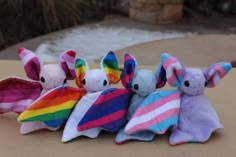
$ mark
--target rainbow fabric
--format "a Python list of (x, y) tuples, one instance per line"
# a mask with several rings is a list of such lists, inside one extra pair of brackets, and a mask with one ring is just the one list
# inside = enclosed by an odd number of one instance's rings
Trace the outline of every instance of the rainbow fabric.
[(73, 88), (71, 87), (65, 86), (61, 86), (47, 93), (41, 97), (37, 100), (29, 107), (18, 117), (18, 121), (20, 122), (39, 121), (46, 123), (49, 127), (57, 127), (59, 126), (66, 121), (75, 105), (80, 98), (86, 93), (84, 89)]
[(81, 120), (78, 125), (78, 130), (81, 131), (93, 128), (95, 128), (99, 127), (104, 129), (105, 130), (112, 132), (118, 131), (122, 126), (126, 124), (126, 114), (131, 96), (132, 96), (132, 92), (126, 89), (118, 89), (112, 88), (103, 92), (99, 98), (98, 96), (98, 98), (90, 108), (85, 115)]
[(180, 105), (181, 92), (177, 90), (160, 90), (148, 96), (140, 105), (140, 106), (134, 114), (131, 119), (128, 123), (125, 128), (125, 132), (128, 134), (132, 134), (141, 131), (148, 130), (158, 134), (164, 134), (169, 127), (177, 125)]
[(103, 68), (104, 68), (105, 73), (106, 73), (109, 80), (110, 84), (113, 83), (114, 83), (114, 84), (119, 82), (120, 78), (121, 72), (118, 66), (117, 60), (113, 52), (111, 50), (103, 59), (102, 63), (101, 63)]
[(86, 71), (86, 66), (87, 66), (85, 61), (81, 59), (77, 58), (79, 59), (76, 59), (75, 64), (75, 70), (77, 74), (76, 81), (76, 83), (78, 87), (83, 87), (82, 81), (85, 75)]

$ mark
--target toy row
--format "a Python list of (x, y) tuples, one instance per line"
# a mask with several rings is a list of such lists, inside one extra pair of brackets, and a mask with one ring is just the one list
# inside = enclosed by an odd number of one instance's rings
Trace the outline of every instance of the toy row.
[[(107, 53), (101, 60), (101, 69), (90, 69), (86, 61), (82, 59), (75, 59), (76, 52), (72, 50), (67, 51), (61, 54), (59, 64), (49, 64), (43, 65), (34, 53), (24, 48), (19, 48), (19, 55), (24, 65), (25, 72), (31, 80), (27, 80), (15, 77), (9, 77), (0, 81), (0, 111), (2, 114), (8, 112), (15, 112), (19, 114), (18, 120), (21, 124), (20, 131), (21, 134), (27, 134), (42, 129), (46, 129), (55, 131), (64, 126), (62, 138), (62, 142), (67, 142), (80, 136), (86, 136), (92, 138), (98, 137), (99, 133), (103, 130), (117, 134), (115, 141), (119, 144), (132, 140), (145, 141), (152, 141), (156, 135), (164, 134), (170, 130), (169, 144), (174, 145), (191, 142), (204, 142), (208, 140), (213, 132), (224, 129), (218, 117), (216, 112), (204, 94), (204, 89), (215, 87), (219, 81), (231, 70), (231, 63), (217, 63), (210, 66), (205, 71), (195, 68), (187, 68), (176, 58), (164, 52), (160, 58), (160, 62), (155, 71), (147, 69), (139, 69), (138, 64), (134, 57), (128, 53), (124, 57), (124, 70), (120, 70), (115, 54), (112, 52)], [(75, 88), (68, 85), (67, 80), (75, 80), (78, 88)], [(117, 84), (120, 80), (124, 88), (112, 88), (110, 84)], [(164, 90), (160, 90), (167, 83), (174, 89)]]

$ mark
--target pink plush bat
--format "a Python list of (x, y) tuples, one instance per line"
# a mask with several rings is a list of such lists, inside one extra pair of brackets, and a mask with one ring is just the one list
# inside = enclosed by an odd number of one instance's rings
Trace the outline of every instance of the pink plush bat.
[[(38, 58), (33, 52), (28, 50), (24, 48), (19, 48), (18, 52), (21, 59), (23, 63), (26, 74), (31, 80), (26, 80), (21, 78), (11, 77), (4, 79), (0, 82), (0, 113), (13, 112), (20, 113), (24, 111), (27, 107), (41, 95), (50, 90), (67, 83), (67, 80), (73, 80), (75, 77), (74, 64), (76, 52), (72, 50), (69, 50), (61, 54), (59, 60), (59, 64), (42, 64)], [(26, 133), (23, 128), (20, 133)]]

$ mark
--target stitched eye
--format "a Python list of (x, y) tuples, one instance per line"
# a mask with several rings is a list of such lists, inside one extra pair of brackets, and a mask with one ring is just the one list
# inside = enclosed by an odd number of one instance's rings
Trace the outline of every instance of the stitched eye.
[(104, 79), (103, 85), (106, 86), (107, 85), (107, 81), (105, 80)]
[(134, 84), (134, 89), (136, 90), (140, 89), (139, 88), (138, 84)]
[(208, 83), (206, 80), (205, 84), (205, 88), (208, 84)]
[(65, 84), (67, 81), (67, 79), (64, 79), (63, 83)]
[(185, 81), (184, 84), (186, 87), (189, 87), (190, 85), (189, 81)]
[(44, 77), (40, 77), (40, 80), (43, 84), (45, 82), (45, 78)]
[(87, 84), (86, 83), (86, 80), (84, 78), (82, 81), (83, 85)]

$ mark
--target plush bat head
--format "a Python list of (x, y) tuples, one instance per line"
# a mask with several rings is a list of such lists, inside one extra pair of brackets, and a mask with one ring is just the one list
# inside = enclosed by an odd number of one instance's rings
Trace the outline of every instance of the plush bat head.
[(178, 87), (184, 94), (195, 96), (193, 95), (198, 95), (202, 94), (205, 88), (206, 87), (211, 88), (216, 86), (217, 84), (230, 70), (232, 68), (230, 63), (224, 63), (226, 62), (218, 63), (214, 64), (210, 66), (205, 70), (203, 71), (199, 69), (195, 68), (185, 68), (178, 59), (166, 53), (163, 53), (161, 57), (161, 61), (163, 64), (163, 66), (166, 71), (167, 80), (170, 85), (174, 87)]
[(126, 54), (124, 58), (125, 61), (124, 65), (124, 69), (121, 76), (122, 83), (124, 87), (131, 89), (136, 93), (142, 96), (146, 96), (150, 94), (156, 90), (156, 88), (160, 88), (164, 86), (166, 82), (165, 73), (165, 71), (161, 65), (158, 65), (155, 71), (153, 72), (152, 70), (144, 69), (138, 69), (138, 65), (135, 59), (132, 55), (128, 54)]
[(72, 50), (69, 50), (65, 52), (60, 55), (59, 64), (49, 64), (43, 65), (35, 54), (31, 51), (24, 48), (19, 48), (18, 52), (21, 59), (24, 65), (25, 73), (26, 71), (27, 76), (33, 80), (38, 81), (40, 81), (44, 91), (46, 91), (54, 88), (64, 84), (69, 80), (73, 80), (75, 78), (74, 63), (76, 52)]
[(90, 70), (88, 65), (86, 61), (82, 59), (78, 59), (76, 60), (76, 64), (75, 66), (77, 75), (76, 80), (78, 87), (82, 88), (82, 87), (86, 89), (87, 92), (95, 92), (104, 90), (108, 88), (110, 84), (115, 84), (119, 82), (120, 78), (120, 71), (116, 57), (113, 52), (110, 51), (110, 52), (105, 55), (101, 61), (100, 66), (101, 64), (101, 69), (92, 69)]

